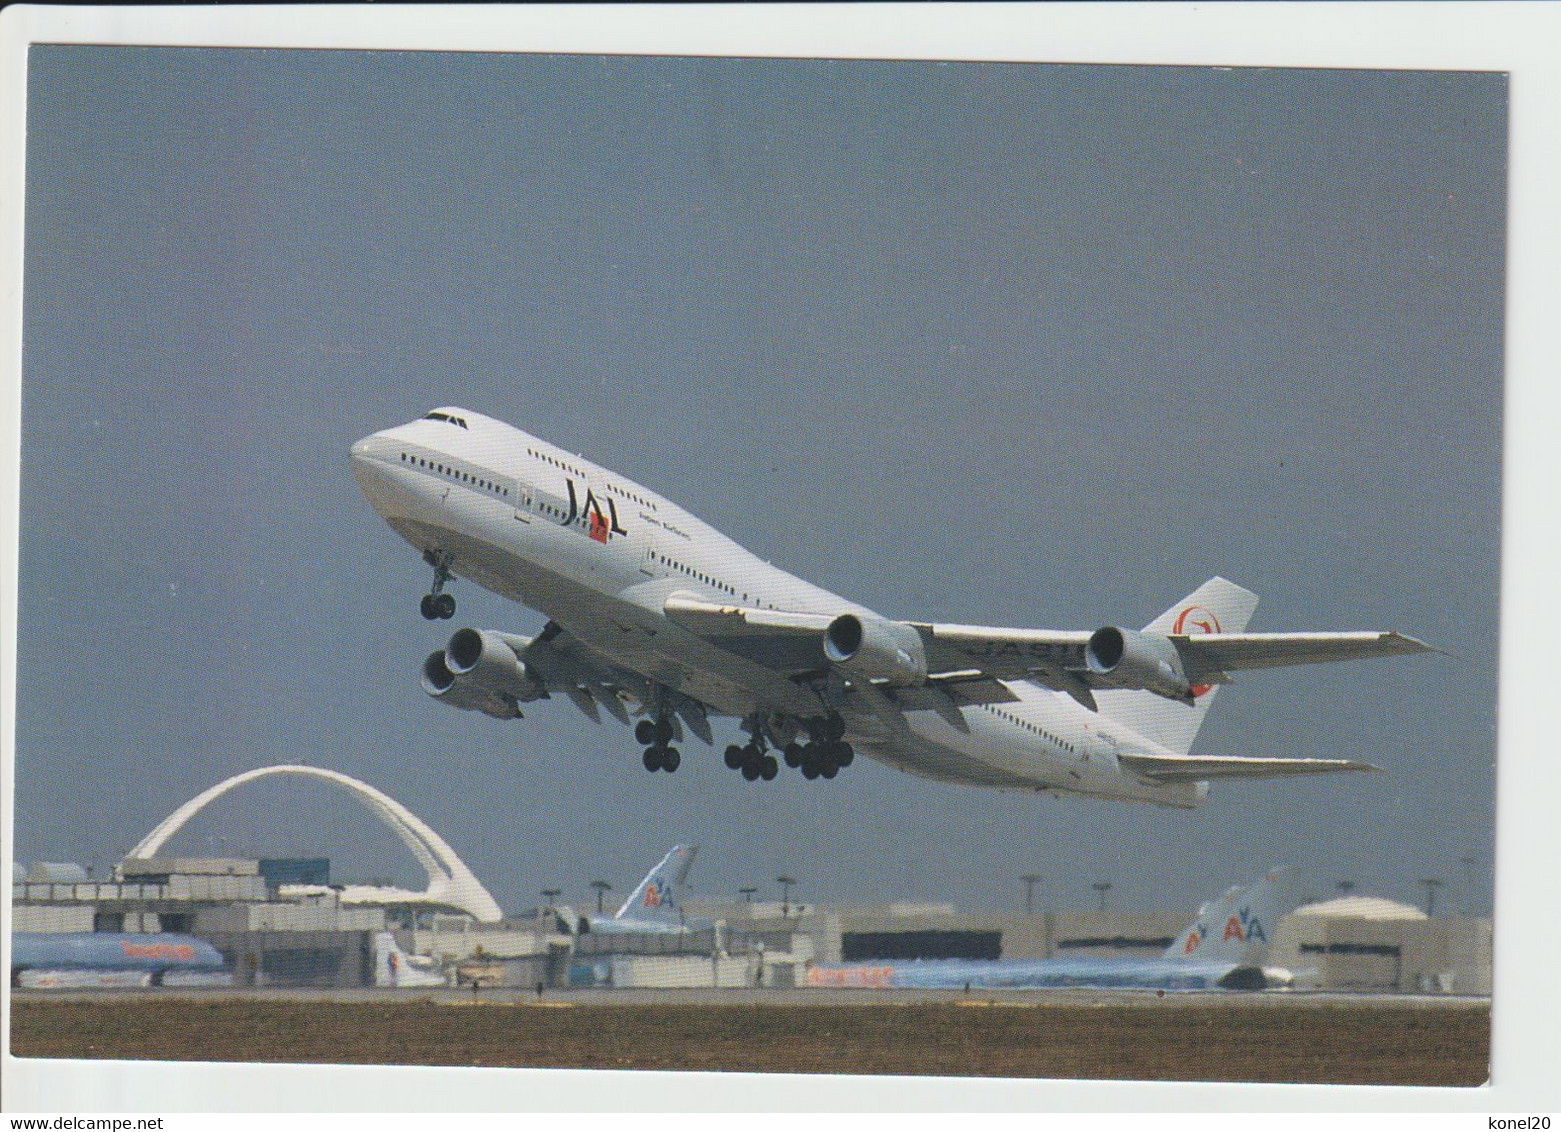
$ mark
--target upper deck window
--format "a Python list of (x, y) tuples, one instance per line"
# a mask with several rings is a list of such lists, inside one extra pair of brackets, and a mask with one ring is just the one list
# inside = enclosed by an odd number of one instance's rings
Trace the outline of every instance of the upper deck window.
[(425, 415), (425, 419), (430, 419), (448, 422), (469, 430), (467, 423), (463, 418), (437, 411), (432, 411)]

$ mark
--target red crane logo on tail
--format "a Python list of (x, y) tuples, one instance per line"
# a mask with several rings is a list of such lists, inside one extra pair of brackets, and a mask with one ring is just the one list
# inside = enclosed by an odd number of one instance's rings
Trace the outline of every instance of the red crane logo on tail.
[[(1178, 614), (1172, 628), (1172, 634), (1216, 634), (1222, 632), (1218, 619), (1214, 613), (1201, 606), (1194, 605), (1183, 608)], [(1194, 697), (1200, 697), (1206, 694), (1213, 688), (1212, 684), (1191, 685), (1190, 691)]]

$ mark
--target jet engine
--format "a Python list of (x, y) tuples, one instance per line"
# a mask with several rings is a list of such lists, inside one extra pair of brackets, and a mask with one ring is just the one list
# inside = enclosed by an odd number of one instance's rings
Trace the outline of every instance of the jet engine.
[(1191, 686), (1183, 670), (1181, 658), (1174, 644), (1166, 637), (1113, 627), (1103, 627), (1092, 634), (1086, 647), (1085, 656), (1088, 669), (1104, 683), (1117, 688), (1145, 690), (1190, 705), (1193, 701)]
[(822, 650), (829, 661), (850, 673), (870, 679), (882, 679), (893, 685), (922, 684), (928, 673), (921, 634), (912, 626), (896, 623), (871, 614), (844, 613), (834, 618), (825, 630)]
[(443, 653), (448, 671), (462, 683), (469, 683), (513, 700), (528, 702), (542, 697), (546, 689), (519, 657), (515, 649), (500, 635), (491, 631), (462, 628), (452, 636)]
[(423, 663), (420, 682), (425, 692), (444, 703), (466, 710), (479, 710), (497, 719), (513, 719), (521, 716), (515, 700), (459, 677), (448, 668), (446, 661), (446, 651), (440, 650), (431, 653)]

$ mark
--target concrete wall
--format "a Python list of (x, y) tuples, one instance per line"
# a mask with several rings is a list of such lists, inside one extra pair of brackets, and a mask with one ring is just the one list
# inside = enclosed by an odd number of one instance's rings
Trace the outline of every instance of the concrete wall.
[(1287, 916), (1279, 926), (1269, 964), (1286, 968), (1325, 989), (1418, 993), (1491, 994), (1493, 923), (1487, 919), (1376, 920), (1307, 916)]
[(259, 986), (357, 987), (374, 985), (373, 932), (355, 931), (265, 931), (261, 932), (213, 932), (203, 936), (219, 950), (230, 965), (236, 986)]
[(547, 954), (551, 945), (565, 939), (555, 934), (535, 931), (507, 929), (484, 929), (446, 932), (417, 929), (412, 931), (396, 933), (403, 947), (416, 954), (458, 959), (464, 959), (479, 955), (500, 959), (521, 958)]
[(621, 988), (737, 988), (754, 985), (757, 972), (757, 962), (748, 957), (657, 956), (613, 956), (609, 961), (612, 985)]
[(232, 904), (201, 908), (196, 911), (192, 932), (201, 935), (213, 932), (322, 931), (376, 931), (385, 928), (385, 913), (383, 909), (371, 907), (345, 907), (328, 904), (263, 903), (259, 904)]
[(12, 931), (19, 932), (73, 933), (94, 931), (94, 906), (36, 905), (19, 904), (13, 906), (11, 919)]

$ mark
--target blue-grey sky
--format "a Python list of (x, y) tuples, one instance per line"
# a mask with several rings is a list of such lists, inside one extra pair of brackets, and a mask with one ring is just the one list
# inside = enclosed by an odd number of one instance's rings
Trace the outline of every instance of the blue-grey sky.
[[(471, 55), (34, 46), (29, 91), (15, 857), (110, 864), (195, 792), (245, 768), (298, 759), (361, 777), (406, 803), (445, 837), (511, 911), (555, 885), (582, 903), (599, 876), (625, 891), (672, 842), (701, 841), (695, 889), (719, 896), (790, 873), (803, 900), (950, 900), (966, 908), (1019, 907), (1028, 871), (1044, 907), (1088, 905), (1100, 879), (1120, 906), (1181, 908), (1276, 863), (1297, 864), (1320, 895), (1345, 878), (1368, 892), (1418, 902), (1421, 876), (1445, 878), (1444, 906), (1488, 908), (1491, 870), (1499, 517), (1506, 80), (1495, 74)], [(351, 441), (447, 402), (496, 415), (667, 494), (776, 564), (894, 617), (1067, 629), (1142, 623), (1216, 572), (1262, 595), (1253, 630), (1396, 628), (1458, 654), (1251, 674), (1223, 693), (1195, 749), (1206, 753), (1369, 758), (1385, 775), (1220, 785), (1196, 813), (995, 793), (925, 782), (861, 760), (833, 782), (746, 783), (695, 742), (676, 776), (646, 774), (629, 733), (552, 701), (512, 724), (443, 708), (417, 690), (417, 664), (452, 628), (417, 616), (428, 571), (358, 494), (345, 455)], [(214, 805), (173, 844), (192, 853), (329, 853), (339, 876), (419, 880), (410, 855), (352, 803), (270, 782)], [(459, 623), (533, 632), (542, 618), (458, 581)]]

